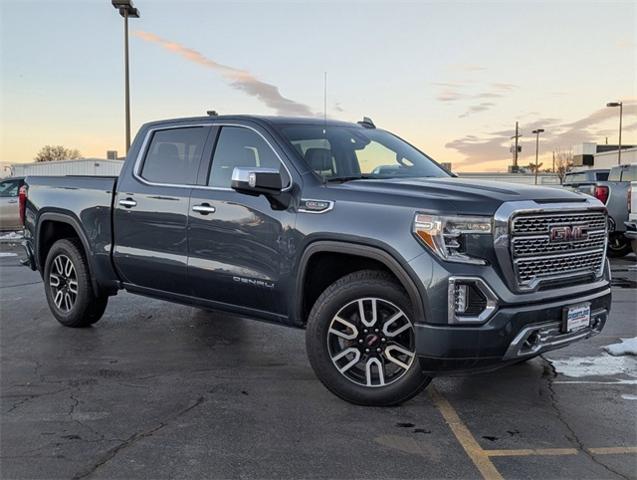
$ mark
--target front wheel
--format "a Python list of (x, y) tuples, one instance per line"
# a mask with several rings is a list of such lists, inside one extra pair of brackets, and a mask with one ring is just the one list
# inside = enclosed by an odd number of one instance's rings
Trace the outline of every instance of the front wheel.
[(632, 252), (633, 250), (631, 243), (623, 234), (612, 234), (609, 239), (608, 246), (608, 257), (619, 258), (625, 256)]
[(376, 271), (359, 271), (343, 277), (326, 289), (313, 306), (309, 316), (306, 334), (306, 344), (310, 362), (317, 376), (330, 391), (345, 400), (358, 405), (379, 406), (397, 405), (408, 400), (423, 390), (432, 379), (422, 372), (415, 350), (414, 316), (410, 300), (404, 292), (388, 274)]
[(98, 321), (103, 314), (107, 305), (108, 296), (102, 295), (95, 295), (91, 284), (88, 264), (83, 252), (81, 244), (76, 239), (63, 239), (55, 242), (49, 251), (46, 259), (44, 271), (44, 283), (47, 300), (51, 311), (58, 321), (66, 327), (87, 327)]

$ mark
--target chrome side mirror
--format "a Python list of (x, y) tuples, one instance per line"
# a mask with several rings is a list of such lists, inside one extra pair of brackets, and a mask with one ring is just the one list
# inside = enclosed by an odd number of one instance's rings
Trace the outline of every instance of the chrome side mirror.
[(231, 179), (231, 187), (238, 192), (253, 195), (265, 194), (266, 195), (276, 195), (280, 193), (282, 189), (282, 178), (279, 169), (256, 167), (234, 167)]

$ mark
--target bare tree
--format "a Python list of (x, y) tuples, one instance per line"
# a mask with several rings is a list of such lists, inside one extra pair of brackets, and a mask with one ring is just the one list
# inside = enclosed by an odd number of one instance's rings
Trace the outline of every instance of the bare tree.
[[(531, 164), (530, 162), (527, 166), (523, 167), (526, 170), (530, 173), (534, 173), (536, 169), (536, 165), (533, 161)], [(541, 169), (541, 168), (543, 165), (543, 163), (541, 162), (537, 165), (538, 171), (539, 172), (543, 171)]]
[(560, 178), (560, 182), (563, 183), (566, 174), (573, 166), (573, 155), (572, 150), (568, 150), (556, 149), (553, 153), (555, 161), (555, 172), (558, 176)]
[(74, 160), (83, 158), (77, 149), (69, 149), (59, 145), (55, 146), (49, 145), (45, 145), (36, 155), (34, 158), (34, 162), (44, 162), (66, 160)]

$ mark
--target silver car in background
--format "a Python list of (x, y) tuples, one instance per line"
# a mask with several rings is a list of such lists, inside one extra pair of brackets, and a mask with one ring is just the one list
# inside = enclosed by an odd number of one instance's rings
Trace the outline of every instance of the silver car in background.
[(24, 177), (14, 177), (0, 180), (0, 231), (10, 231), (22, 229), (19, 213), (19, 206), (18, 197), (20, 188), (24, 183)]

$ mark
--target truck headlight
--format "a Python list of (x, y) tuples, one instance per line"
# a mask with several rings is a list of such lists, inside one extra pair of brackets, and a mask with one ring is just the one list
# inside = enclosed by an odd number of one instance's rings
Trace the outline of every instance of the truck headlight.
[(482, 265), (487, 264), (485, 260), (467, 255), (464, 251), (466, 238), (471, 235), (492, 234), (492, 217), (466, 216), (440, 216), (418, 213), (415, 217), (413, 231), (417, 238), (442, 259), (447, 261)]

